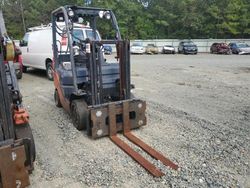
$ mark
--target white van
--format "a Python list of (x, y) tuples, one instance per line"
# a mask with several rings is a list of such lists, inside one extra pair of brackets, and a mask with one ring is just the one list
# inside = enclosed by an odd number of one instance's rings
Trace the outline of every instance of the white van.
[[(26, 33), (24, 37), (20, 42), (20, 47), (22, 51), (23, 61), (23, 71), (26, 72), (28, 67), (30, 67), (38, 69), (46, 70), (47, 76), (49, 80), (53, 80), (52, 63), (53, 58), (52, 43), (52, 30), (51, 25), (47, 25), (49, 26), (44, 26), (34, 27), (29, 29), (29, 32)], [(93, 30), (88, 26), (79, 24), (79, 27), (74, 27), (73, 33), (75, 33), (75, 36), (79, 39), (84, 40), (87, 38), (93, 39)], [(58, 36), (57, 37), (59, 40), (59, 37), (62, 45), (64, 44), (66, 50), (67, 40), (67, 38)], [(98, 40), (100, 40), (100, 36), (98, 32), (97, 31), (97, 36)], [(73, 40), (77, 40), (77, 39), (73, 39)]]

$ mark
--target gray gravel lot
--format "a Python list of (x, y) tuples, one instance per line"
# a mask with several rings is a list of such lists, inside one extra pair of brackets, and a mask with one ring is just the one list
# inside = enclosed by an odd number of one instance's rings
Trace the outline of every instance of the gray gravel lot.
[[(200, 55), (132, 55), (132, 81), (136, 86), (134, 92), (136, 96), (147, 101), (147, 107), (148, 125), (140, 129), (133, 131), (136, 135), (171, 159), (181, 167), (179, 171), (170, 170), (159, 162), (147, 157), (163, 170), (166, 175), (161, 178), (154, 178), (116, 146), (107, 138), (92, 140), (83, 132), (79, 132), (74, 128), (70, 119), (63, 109), (58, 109), (54, 104), (53, 95), (54, 87), (53, 83), (47, 80), (43, 71), (32, 70), (24, 76), (20, 83), (24, 102), (30, 114), (32, 127), (37, 147), (37, 157), (34, 173), (30, 176), (32, 187), (72, 188), (77, 187), (217, 187), (250, 187), (250, 56), (200, 54)], [(141, 152), (137, 147), (137, 151)]]

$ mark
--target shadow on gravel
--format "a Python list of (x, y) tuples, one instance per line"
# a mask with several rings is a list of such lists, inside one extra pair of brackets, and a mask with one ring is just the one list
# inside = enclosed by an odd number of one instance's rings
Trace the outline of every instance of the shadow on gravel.
[(241, 67), (238, 69), (242, 72), (246, 73), (250, 73), (250, 67)]
[(31, 69), (27, 70), (28, 71), (24, 74), (28, 74), (33, 76), (37, 76), (38, 77), (47, 79), (46, 71), (45, 70), (35, 69)]

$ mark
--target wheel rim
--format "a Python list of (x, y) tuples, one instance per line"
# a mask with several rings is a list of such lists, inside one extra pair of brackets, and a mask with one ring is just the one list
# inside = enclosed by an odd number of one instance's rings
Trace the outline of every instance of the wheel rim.
[(51, 66), (48, 66), (47, 74), (50, 79), (54, 78), (53, 77), (53, 73), (52, 68)]

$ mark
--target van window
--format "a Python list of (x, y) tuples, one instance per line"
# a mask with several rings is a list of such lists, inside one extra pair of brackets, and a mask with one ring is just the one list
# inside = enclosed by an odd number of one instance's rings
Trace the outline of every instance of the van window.
[(73, 32), (73, 42), (81, 42), (78, 40), (84, 40), (83, 31), (79, 29), (74, 29)]
[[(73, 32), (73, 42), (81, 42), (78, 40), (84, 40), (87, 38), (91, 39), (89, 40), (94, 40), (94, 34), (92, 29), (88, 29), (84, 30), (86, 34), (86, 38), (85, 38), (83, 34), (83, 30), (81, 29), (74, 29)], [(96, 32), (96, 40), (100, 40), (100, 38), (98, 32)]]
[[(86, 30), (86, 34), (87, 38), (89, 38), (91, 40), (95, 40), (94, 38), (94, 34), (93, 30), (89, 29), (90, 30)], [(96, 33), (96, 40), (101, 40), (100, 39), (100, 38), (97, 32)]]
[(21, 42), (20, 46), (24, 47), (27, 46), (28, 46), (29, 34), (30, 33), (26, 33), (24, 36), (22, 41)]

